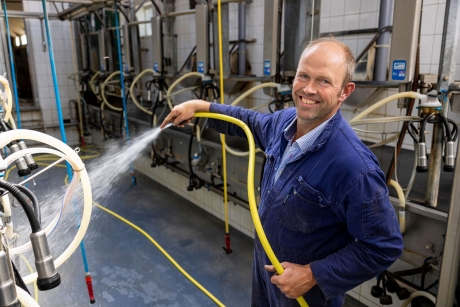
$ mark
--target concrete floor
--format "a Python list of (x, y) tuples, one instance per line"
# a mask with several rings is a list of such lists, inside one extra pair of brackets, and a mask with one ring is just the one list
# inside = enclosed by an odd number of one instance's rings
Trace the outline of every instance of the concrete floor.
[[(90, 305), (86, 288), (83, 263), (80, 250), (76, 251), (67, 262), (58, 268), (63, 283), (55, 289), (39, 293), (39, 306), (53, 307), (64, 306), (68, 307), (97, 306), (103, 307), (134, 306), (182, 306), (199, 307), (216, 305), (181, 274), (158, 250), (149, 240), (138, 231), (94, 206), (92, 220), (84, 240), (88, 262), (92, 277), (96, 304)], [(223, 222), (155, 182), (141, 174), (137, 175), (138, 186), (131, 186), (130, 175), (126, 174), (113, 188), (113, 193), (106, 199), (94, 200), (137, 225), (150, 235), (197, 281), (225, 305), (237, 307), (250, 305), (251, 271), (253, 240), (235, 230), (231, 230), (233, 254), (228, 255), (223, 251), (224, 239), (224, 226)], [(66, 173), (65, 169), (56, 168), (37, 178), (36, 185), (29, 185), (41, 202), (50, 196), (50, 188), (59, 191)], [(66, 229), (63, 234), (56, 237), (70, 237), (72, 232), (67, 229), (76, 228), (74, 219), (63, 220), (58, 229)], [(51, 252), (57, 256), (65, 247), (60, 242), (69, 239), (50, 239)], [(360, 307), (365, 306), (352, 298), (348, 297), (344, 307)], [(22, 276), (27, 274), (25, 266), (20, 264)], [(10, 180), (14, 182), (15, 175), (12, 171)], [(98, 187), (97, 183), (92, 183), (93, 190)], [(29, 289), (33, 295), (33, 288), (29, 285)]]

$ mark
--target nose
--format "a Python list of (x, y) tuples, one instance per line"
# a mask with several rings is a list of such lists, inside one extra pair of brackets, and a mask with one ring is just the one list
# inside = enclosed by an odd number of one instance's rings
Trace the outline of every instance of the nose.
[(310, 81), (306, 81), (303, 87), (303, 92), (304, 90), (305, 94), (315, 94), (317, 93), (317, 89), (315, 83), (313, 81), (309, 80)]

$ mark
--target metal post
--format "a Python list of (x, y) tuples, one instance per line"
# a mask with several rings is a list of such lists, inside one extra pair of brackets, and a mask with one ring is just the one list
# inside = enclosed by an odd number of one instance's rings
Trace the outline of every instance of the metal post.
[[(390, 33), (386, 30), (377, 40), (377, 45), (374, 71), (374, 81), (383, 81), (387, 80), (387, 68), (389, 48), (390, 38)], [(391, 0), (381, 0), (380, 3), (379, 22), (378, 29), (380, 30), (385, 27), (391, 25), (392, 3), (394, 2)]]
[[(460, 162), (460, 145), (457, 150), (457, 154), (453, 185), (444, 247), (437, 299), (436, 307), (447, 306), (452, 306), (455, 294), (455, 289), (458, 279), (460, 235), (460, 208), (459, 204), (460, 194), (460, 170), (459, 166)], [(444, 22), (439, 70), (438, 90), (443, 96), (443, 107), (445, 113), (447, 113), (447, 93), (449, 86), (452, 82), (455, 74), (457, 50), (459, 44), (460, 8), (458, 1), (447, 0)]]

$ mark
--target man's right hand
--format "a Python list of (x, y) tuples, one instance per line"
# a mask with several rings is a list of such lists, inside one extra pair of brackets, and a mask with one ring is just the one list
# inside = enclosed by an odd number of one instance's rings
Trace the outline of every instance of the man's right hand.
[(190, 100), (174, 107), (168, 115), (164, 120), (160, 127), (161, 129), (165, 127), (168, 123), (172, 123), (174, 126), (181, 127), (189, 123), (193, 120), (193, 117), (196, 112), (209, 112), (210, 104), (209, 102), (202, 100)]

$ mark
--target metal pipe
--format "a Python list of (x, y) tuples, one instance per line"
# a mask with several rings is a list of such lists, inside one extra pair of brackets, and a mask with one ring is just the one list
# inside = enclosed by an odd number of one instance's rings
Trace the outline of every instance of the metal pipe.
[[(10, 32), (8, 16), (6, 4), (6, 1), (3, 1), (3, 7), (5, 18), (6, 29), (7, 35), (7, 41), (10, 63), (11, 73), (11, 77), (13, 85), (14, 98), (15, 102), (17, 119), (17, 128), (21, 129), (21, 119), (20, 115), (19, 102), (17, 86), (16, 79), (15, 67), (13, 54), (11, 41), (10, 36)], [(7, 103), (12, 103), (12, 100)]]
[(435, 123), (433, 126), (433, 134), (431, 148), (429, 157), (428, 170), (427, 188), (425, 198), (425, 203), (431, 207), (437, 207), (438, 194), (439, 190), (439, 184), (441, 169), (442, 154), (443, 148), (442, 149), (443, 141), (443, 125), (439, 123)]
[[(458, 249), (460, 245), (460, 233), (459, 229), (460, 221), (460, 207), (458, 201), (460, 198), (460, 155), (457, 154), (451, 198), (445, 239), (444, 243), (443, 258), (440, 275), (436, 307), (453, 305), (455, 294), (455, 290), (458, 281), (459, 255)], [(445, 8), (444, 24), (441, 47), (437, 91), (443, 95), (443, 107), (444, 115), (446, 116), (448, 105), (447, 98), (449, 86), (454, 79), (456, 67), (456, 60), (460, 37), (458, 29), (460, 26), (460, 5), (458, 1), (447, 0)], [(459, 152), (460, 148), (458, 148), (457, 153)]]
[(238, 41), (239, 39), (238, 46), (238, 75), (246, 75), (246, 42), (245, 44), (246, 36), (246, 2), (242, 2), (238, 4)]
[(130, 26), (135, 25), (146, 24), (151, 23), (151, 20), (146, 20), (144, 21), (139, 21), (129, 22), (128, 25)]
[(166, 14), (162, 14), (161, 17), (164, 18), (173, 17), (177, 16), (186, 15), (195, 14), (195, 9), (191, 9), (193, 10), (187, 10), (175, 12), (171, 12)]
[[(383, 32), (377, 40), (377, 46), (375, 58), (374, 79), (376, 81), (383, 81), (387, 80), (387, 67), (389, 47), (390, 37), (390, 32)], [(392, 8), (393, 0), (381, 0), (380, 3), (379, 20), (379, 24), (378, 26), (379, 30), (391, 25), (391, 20)]]
[[(30, 18), (34, 18), (43, 19), (44, 17), (42, 13), (28, 12), (22, 11), (18, 11), (10, 10), (9, 13), (8, 12), (10, 18), (26, 18), (24, 19)], [(49, 14), (47, 18), (50, 19), (56, 20), (59, 19), (58, 16), (58, 14)]]

